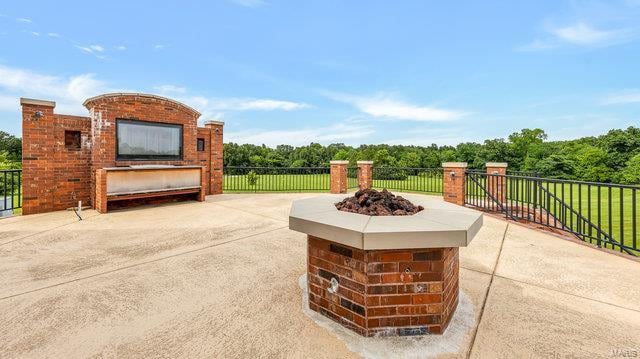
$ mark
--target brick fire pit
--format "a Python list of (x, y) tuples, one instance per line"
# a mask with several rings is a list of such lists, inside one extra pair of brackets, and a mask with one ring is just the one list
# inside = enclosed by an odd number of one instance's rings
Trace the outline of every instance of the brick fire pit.
[(308, 234), (308, 269), (307, 273), (310, 308), (365, 336), (440, 334), (445, 331), (458, 303), (459, 252), (458, 247), (467, 246), (482, 226), (482, 213), (426, 196), (405, 196), (415, 204), (424, 206), (424, 210), (410, 216), (370, 216), (339, 211), (334, 206), (344, 195), (309, 198), (293, 202), (289, 218), (289, 229)]

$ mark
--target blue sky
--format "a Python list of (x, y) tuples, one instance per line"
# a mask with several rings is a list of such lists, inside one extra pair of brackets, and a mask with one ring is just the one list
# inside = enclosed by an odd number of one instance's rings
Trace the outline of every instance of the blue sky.
[(594, 135), (640, 123), (640, 0), (612, 1), (497, 1), (493, 2), (391, 1), (305, 1), (239, 0), (163, 2), (153, 1), (21, 1), (4, 2), (0, 6), (0, 129), (20, 135), (19, 96), (57, 101), (57, 113), (84, 114), (83, 99), (100, 93), (129, 91), (159, 94), (185, 102), (203, 112), (202, 120), (213, 119), (225, 121), (225, 141), (274, 145), (282, 143), (301, 145), (311, 142), (332, 143), (450, 144), (503, 137), (524, 127), (542, 127), (552, 140)]

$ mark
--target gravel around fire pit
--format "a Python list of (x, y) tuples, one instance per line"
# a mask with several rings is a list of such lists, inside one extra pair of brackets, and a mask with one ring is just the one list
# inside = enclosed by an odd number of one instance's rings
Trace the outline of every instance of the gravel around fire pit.
[(422, 206), (416, 206), (405, 198), (393, 194), (385, 189), (381, 191), (377, 191), (373, 189), (358, 190), (353, 197), (349, 197), (335, 204), (336, 208), (341, 211), (373, 216), (399, 216), (412, 215), (424, 209)]

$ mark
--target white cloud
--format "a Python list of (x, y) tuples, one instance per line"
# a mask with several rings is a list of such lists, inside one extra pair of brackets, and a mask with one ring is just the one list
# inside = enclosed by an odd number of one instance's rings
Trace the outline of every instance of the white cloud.
[(127, 48), (125, 46), (121, 45), (119, 46), (118, 47), (117, 45), (116, 50), (121, 51), (125, 51)]
[(266, 2), (262, 0), (230, 0), (234, 3), (241, 6), (245, 7), (254, 8), (262, 6), (266, 4)]
[(264, 144), (271, 147), (274, 147), (280, 144), (287, 144), (296, 146), (309, 144), (311, 142), (316, 142), (325, 144), (330, 143), (341, 142), (348, 143), (356, 140), (365, 138), (375, 132), (372, 128), (366, 125), (342, 124), (335, 124), (327, 127), (321, 127), (286, 130), (261, 130), (259, 129), (225, 133), (225, 139), (230, 142), (255, 144), (259, 145)]
[(31, 31), (33, 32), (29, 32), (34, 36), (40, 36), (40, 33), (38, 32)]
[(32, 23), (34, 22), (30, 19), (26, 18), (17, 18), (16, 21), (24, 23)]
[(579, 22), (573, 25), (552, 29), (551, 33), (561, 40), (570, 43), (577, 45), (596, 46), (600, 46), (615, 43), (629, 38), (631, 34), (631, 31), (626, 29), (614, 30), (602, 30), (596, 29), (582, 22)]
[(563, 45), (568, 45), (588, 47), (603, 47), (616, 45), (632, 41), (638, 36), (637, 32), (629, 28), (610, 29), (608, 30), (598, 29), (584, 22), (577, 22), (573, 24), (564, 26), (546, 26), (547, 37), (543, 39), (536, 39), (530, 43), (516, 47), (516, 51), (542, 51), (557, 48)]
[(163, 50), (165, 47), (165, 45), (160, 44), (156, 44), (155, 46), (154, 44), (154, 49), (157, 50)]
[(340, 102), (348, 103), (354, 106), (364, 113), (377, 118), (392, 120), (399, 120), (429, 122), (438, 122), (455, 120), (466, 116), (468, 113), (462, 111), (412, 104), (396, 99), (389, 95), (381, 94), (370, 97), (365, 97), (341, 94), (327, 93), (328, 97)]
[(606, 105), (625, 104), (636, 103), (640, 103), (640, 89), (630, 89), (610, 94), (606, 96), (602, 99), (601, 104)]
[(242, 98), (226, 98), (214, 97), (210, 98), (202, 96), (192, 96), (190, 97), (184, 97), (180, 100), (197, 108), (201, 108), (204, 111), (210, 111), (214, 112), (219, 111), (275, 111), (273, 110), (289, 111), (298, 110), (311, 107), (305, 103), (282, 100), (268, 99)]
[(159, 86), (155, 86), (154, 89), (155, 90), (162, 94), (173, 93), (182, 93), (180, 94), (186, 93), (186, 89), (187, 88), (173, 85), (161, 85)]
[(75, 45), (75, 47), (79, 49), (85, 53), (88, 54), (94, 55), (96, 58), (101, 59), (106, 59), (107, 57), (108, 56), (104, 55), (105, 49), (102, 45), (91, 45), (83, 46)]
[(56, 33), (49, 32), (48, 34), (47, 32), (47, 36), (54, 38), (59, 38), (60, 36), (60, 34)]
[[(85, 99), (108, 91), (104, 82), (97, 80), (93, 74), (84, 74), (68, 77), (51, 76), (27, 70), (4, 66), (0, 65), (0, 109), (12, 111), (19, 109), (18, 98), (23, 97), (40, 98), (57, 102), (56, 112), (85, 113), (86, 109), (81, 105)], [(13, 99), (11, 102), (6, 99)]]
[(279, 110), (288, 111), (297, 110), (310, 107), (310, 106), (304, 103), (293, 102), (291, 101), (267, 99), (255, 99), (247, 98), (249, 99), (235, 98), (214, 98), (209, 102), (209, 106), (215, 109), (222, 110), (231, 110), (242, 111), (251, 110), (266, 111)]
[(94, 45), (82, 46), (76, 45), (76, 47), (84, 52), (91, 54), (104, 52), (104, 47), (100, 45)]
[[(102, 93), (113, 92), (139, 92), (141, 91), (109, 88), (104, 81), (97, 79), (94, 74), (88, 73), (67, 77), (48, 75), (28, 70), (0, 65), (0, 109), (12, 111), (16, 110), (17, 99), (22, 96), (40, 98), (57, 102), (57, 112), (82, 113), (86, 111), (82, 106), (82, 102), (88, 98)], [(225, 111), (245, 111), (249, 110), (262, 111), (273, 111), (277, 110), (290, 111), (310, 107), (307, 104), (289, 101), (267, 99), (206, 97), (202, 96), (185, 96), (187, 90), (183, 87), (172, 85), (162, 85), (153, 88), (163, 94), (166, 94), (193, 107), (202, 113), (202, 120), (221, 119)]]

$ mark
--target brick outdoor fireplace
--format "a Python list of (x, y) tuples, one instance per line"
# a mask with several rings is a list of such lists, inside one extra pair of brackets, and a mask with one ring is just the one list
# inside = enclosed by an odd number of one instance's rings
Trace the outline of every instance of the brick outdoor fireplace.
[(289, 218), (289, 228), (307, 234), (307, 272), (309, 307), (364, 336), (440, 334), (445, 331), (457, 307), (459, 290), (459, 247), (468, 245), (482, 225), (482, 213), (426, 196), (407, 196), (412, 202), (423, 206), (425, 210), (409, 216), (372, 216), (338, 211), (333, 205), (344, 197), (332, 195), (294, 201)]
[(74, 207), (81, 201), (85, 205), (91, 205), (100, 212), (106, 212), (109, 206), (127, 206), (135, 204), (186, 199), (204, 200), (205, 195), (222, 193), (223, 167), (223, 122), (206, 122), (204, 127), (198, 127), (199, 112), (177, 101), (159, 96), (135, 93), (112, 93), (94, 97), (83, 102), (90, 116), (73, 116), (54, 113), (55, 102), (22, 98), (23, 134), (23, 214), (42, 213)]

